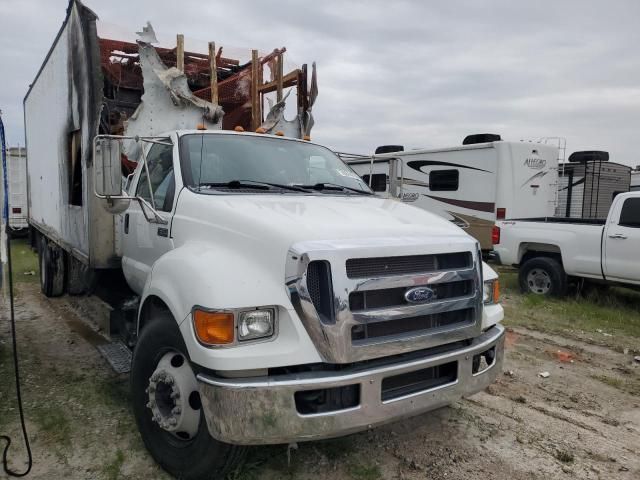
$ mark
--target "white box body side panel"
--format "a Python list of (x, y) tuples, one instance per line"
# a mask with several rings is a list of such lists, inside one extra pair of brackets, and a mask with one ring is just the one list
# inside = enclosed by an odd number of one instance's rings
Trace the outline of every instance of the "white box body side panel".
[[(114, 252), (114, 218), (101, 208), (93, 193), (92, 177), (92, 141), (97, 132), (102, 98), (102, 85), (97, 38), (95, 31), (95, 15), (79, 3), (74, 3), (56, 40), (25, 99), (25, 135), (29, 154), (27, 163), (29, 206), (29, 221), (64, 248), (93, 267), (100, 268), (112, 266), (117, 263)], [(78, 132), (77, 137), (80, 167), (81, 193), (73, 202), (71, 195), (71, 132)]]

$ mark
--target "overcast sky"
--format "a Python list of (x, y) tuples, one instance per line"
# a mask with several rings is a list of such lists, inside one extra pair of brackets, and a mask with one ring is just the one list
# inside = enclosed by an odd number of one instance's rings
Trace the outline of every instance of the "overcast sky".
[[(611, 160), (636, 166), (640, 161), (636, 143), (640, 135), (640, 1), (616, 1), (455, 1), (358, 1), (340, 0), (267, 2), (250, 0), (239, 1), (85, 0), (102, 20), (133, 32), (149, 20), (159, 32), (215, 41), (219, 44), (270, 50), (285, 45), (296, 64), (317, 62), (320, 93), (314, 109), (316, 123), (312, 139), (342, 151), (368, 153), (381, 144), (404, 144), (407, 148), (454, 146), (470, 133), (498, 133), (508, 140), (566, 137), (568, 150), (602, 149), (611, 152)], [(0, 0), (0, 105), (10, 143), (23, 142), (22, 100), (64, 18), (68, 0)]]

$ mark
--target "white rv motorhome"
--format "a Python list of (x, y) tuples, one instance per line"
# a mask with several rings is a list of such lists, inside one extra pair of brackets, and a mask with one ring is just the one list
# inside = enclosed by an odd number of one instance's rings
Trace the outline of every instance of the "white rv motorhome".
[(558, 148), (543, 143), (502, 141), (498, 135), (480, 134), (467, 137), (462, 145), (448, 148), (399, 151), (402, 147), (391, 146), (378, 148), (373, 156), (352, 156), (343, 158), (375, 191), (400, 198), (404, 201), (447, 218), (464, 229), (478, 240), (483, 251), (490, 251), (498, 239), (499, 230), (494, 228), (496, 220), (530, 217), (552, 216), (555, 212), (557, 180)]
[(28, 229), (27, 214), (27, 172), (26, 149), (19, 147), (12, 147), (7, 149), (7, 164), (8, 196), (9, 200), (8, 217), (9, 226), (13, 232), (19, 232)]

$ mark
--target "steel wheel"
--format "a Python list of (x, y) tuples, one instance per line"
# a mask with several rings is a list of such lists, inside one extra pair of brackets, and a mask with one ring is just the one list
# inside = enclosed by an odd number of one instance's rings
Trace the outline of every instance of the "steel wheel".
[(534, 268), (528, 272), (526, 279), (529, 290), (533, 293), (544, 295), (548, 295), (551, 290), (552, 285), (552, 281), (551, 277), (547, 271), (538, 268)]
[(162, 357), (150, 378), (146, 392), (148, 396), (147, 408), (151, 410), (154, 422), (162, 429), (181, 440), (189, 440), (196, 436), (199, 427), (201, 412), (197, 381), (189, 363), (180, 352), (169, 352)]

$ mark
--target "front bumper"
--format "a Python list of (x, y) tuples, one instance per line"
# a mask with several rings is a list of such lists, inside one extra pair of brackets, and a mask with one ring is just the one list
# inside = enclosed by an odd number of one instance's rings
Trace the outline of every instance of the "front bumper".
[[(367, 369), (358, 369), (335, 372), (310, 372), (269, 377), (238, 379), (221, 378), (203, 374), (198, 375), (200, 395), (209, 431), (214, 438), (228, 443), (250, 445), (286, 443), (337, 437), (426, 412), (449, 404), (482, 390), (494, 381), (502, 368), (504, 345), (504, 328), (497, 324), (478, 337), (468, 346), (444, 353)], [(381, 392), (383, 379), (393, 376), (446, 364), (457, 361), (457, 376), (455, 380), (439, 386), (389, 400), (383, 402)], [(293, 395), (298, 391), (324, 389), (350, 385), (360, 385), (360, 404), (352, 408), (325, 413), (299, 414)], [(472, 372), (473, 357), (492, 348), (495, 347), (495, 359), (492, 364), (477, 373)]]

